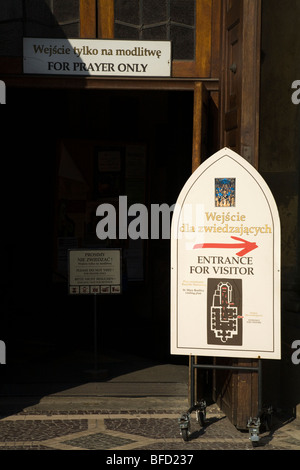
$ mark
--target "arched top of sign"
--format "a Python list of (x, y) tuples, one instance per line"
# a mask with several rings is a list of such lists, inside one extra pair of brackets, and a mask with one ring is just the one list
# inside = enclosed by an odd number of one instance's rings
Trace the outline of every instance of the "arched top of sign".
[[(236, 166), (240, 174), (244, 169), (244, 179), (247, 174), (249, 178), (257, 186), (257, 190), (259, 190), (264, 194), (266, 203), (270, 206), (270, 211), (275, 219), (275, 224), (280, 228), (280, 221), (276, 203), (268, 185), (256, 169), (241, 156), (232, 150), (225, 147), (210, 157), (198, 167), (186, 182), (182, 189), (176, 202), (173, 220), (173, 225), (184, 204), (189, 202), (187, 199), (191, 191), (196, 191), (194, 187), (201, 177), (201, 184), (206, 174), (210, 171), (217, 175), (218, 167), (226, 172), (227, 176), (222, 176), (216, 177), (214, 193), (216, 207), (225, 209), (239, 206), (238, 197), (239, 188), (235, 178), (229, 175), (229, 170)], [(249, 189), (248, 194), (251, 199), (251, 194)], [(199, 204), (201, 202), (199, 197)]]
[(242, 157), (228, 148), (224, 148), (209, 158), (193, 173), (184, 186), (176, 203), (172, 221), (171, 252), (171, 308), (172, 330), (171, 352), (175, 354), (185, 354), (258, 358), (280, 358), (280, 222), (276, 203), (268, 186), (258, 171)]

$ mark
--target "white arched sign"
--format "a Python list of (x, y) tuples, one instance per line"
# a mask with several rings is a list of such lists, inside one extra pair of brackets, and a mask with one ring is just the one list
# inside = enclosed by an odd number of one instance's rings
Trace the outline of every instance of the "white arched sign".
[(229, 149), (224, 148), (205, 161), (191, 176), (184, 186), (176, 203), (172, 221), (171, 248), (171, 353), (187, 355), (250, 358), (281, 359), (280, 304), (280, 222), (276, 204), (269, 188), (257, 170), (243, 158)]

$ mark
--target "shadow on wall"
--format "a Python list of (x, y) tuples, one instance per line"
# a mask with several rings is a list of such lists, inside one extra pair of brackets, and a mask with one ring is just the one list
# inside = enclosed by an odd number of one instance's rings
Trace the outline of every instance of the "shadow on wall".
[(79, 0), (2, 0), (0, 11), (0, 56), (15, 57), (22, 57), (23, 51), (23, 37), (58, 38), (65, 38), (70, 37), (75, 38), (79, 37), (80, 29), (80, 13)]
[(287, 0), (278, 1), (274, 10), (274, 3), (270, 0), (262, 0), (262, 46), (260, 120), (260, 148), (259, 171), (265, 179), (274, 195), (277, 203), (281, 219), (282, 295), (282, 358), (279, 364), (274, 364), (271, 370), (276, 369), (276, 374), (269, 374), (273, 387), (272, 392), (278, 396), (280, 391), (281, 400), (278, 406), (285, 408), (299, 409), (300, 403), (300, 365), (292, 363), (293, 350), (291, 346), (295, 340), (300, 340), (300, 285), (299, 256), (300, 251), (299, 224), (300, 209), (299, 200), (299, 165), (300, 145), (299, 132), (300, 106), (293, 104), (291, 99), (293, 91), (292, 83), (300, 77), (300, 63), (296, 58), (300, 50), (299, 22), (300, 8), (300, 2), (291, 2)]

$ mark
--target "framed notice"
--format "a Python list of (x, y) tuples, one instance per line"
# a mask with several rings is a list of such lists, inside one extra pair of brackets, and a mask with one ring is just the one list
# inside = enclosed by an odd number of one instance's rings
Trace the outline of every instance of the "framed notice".
[(115, 295), (121, 293), (121, 281), (122, 277), (121, 270), (121, 249), (75, 249), (68, 252), (69, 269), (68, 284), (68, 292), (72, 295), (106, 295), (110, 294)]

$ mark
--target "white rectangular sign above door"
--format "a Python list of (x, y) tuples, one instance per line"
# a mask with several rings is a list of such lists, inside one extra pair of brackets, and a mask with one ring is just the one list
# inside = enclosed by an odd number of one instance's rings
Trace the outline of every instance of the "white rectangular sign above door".
[(169, 77), (171, 73), (171, 41), (140, 41), (87, 39), (45, 38), (23, 38), (23, 67), (24, 73), (31, 74), (69, 75), (124, 77)]

